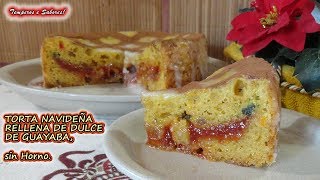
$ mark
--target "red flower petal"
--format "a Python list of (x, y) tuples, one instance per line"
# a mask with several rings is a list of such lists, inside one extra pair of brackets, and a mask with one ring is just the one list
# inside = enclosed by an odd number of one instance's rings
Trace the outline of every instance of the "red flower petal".
[(269, 28), (268, 33), (269, 34), (270, 34), (277, 31), (282, 28), (286, 26), (290, 23), (290, 18), (288, 14), (287, 13), (283, 13), (285, 14), (279, 16), (277, 20), (277, 24), (276, 24)]
[(296, 2), (300, 1), (298, 0), (274, 0), (274, 5), (277, 7), (278, 13), (283, 14), (281, 13), (286, 12), (282, 10), (284, 9), (290, 5), (296, 4)]
[(304, 32), (308, 33), (312, 33), (320, 31), (320, 25), (317, 23), (312, 15), (313, 14), (311, 14), (315, 7), (315, 4), (313, 3), (307, 3), (304, 5), (304, 9), (302, 13), (301, 18), (296, 22), (300, 25), (299, 26), (303, 28)]
[(272, 0), (256, 0), (256, 4), (257, 10), (258, 11), (265, 14), (269, 13), (271, 10), (270, 5)]
[(263, 28), (261, 24), (252, 24), (244, 28), (236, 30), (237, 29), (233, 29), (227, 36), (227, 40), (237, 41), (237, 42), (241, 44), (245, 44), (249, 42), (259, 38), (267, 33), (267, 30)]
[(267, 32), (266, 28), (265, 30), (261, 24), (255, 24), (247, 27), (240, 31), (240, 35), (241, 34), (238, 39), (239, 43), (241, 44), (245, 44), (256, 39), (260, 38), (262, 36), (266, 35)]
[(241, 34), (238, 30), (234, 29), (233, 29), (227, 34), (226, 39), (230, 41), (238, 41), (238, 39)]
[[(243, 45), (243, 52), (245, 56), (255, 53), (268, 45), (273, 40), (274, 40), (284, 46), (297, 51), (302, 51), (304, 47), (306, 37), (306, 33), (310, 33), (320, 31), (320, 25), (315, 20), (311, 13), (315, 7), (315, 3), (310, 0), (256, 0), (254, 5), (255, 11), (244, 13), (235, 18), (232, 22), (233, 28), (226, 37), (229, 40), (237, 41)], [(260, 18), (265, 17), (273, 10), (273, 6), (276, 6), (278, 13), (277, 25), (275, 23), (272, 27), (264, 29), (260, 23)]]
[(298, 0), (256, 0), (256, 4), (255, 2), (258, 11), (259, 11), (266, 14), (271, 13), (269, 12), (273, 10), (273, 6), (275, 6), (277, 8), (278, 12), (281, 12), (281, 9), (293, 3)]
[(254, 11), (253, 12), (249, 12), (243, 13), (239, 15), (235, 18), (234, 19), (231, 24), (232, 24), (234, 28), (229, 32), (227, 36), (227, 40), (238, 41), (244, 43), (260, 37), (261, 36), (266, 33), (266, 31), (262, 26), (259, 21), (259, 20), (262, 16), (262, 15)]
[(307, 16), (309, 17), (304, 17), (303, 21), (299, 22), (300, 26), (303, 27), (303, 31), (306, 33), (312, 33), (320, 31), (320, 25), (316, 23), (313, 17), (311, 16)]
[(283, 28), (277, 32), (274, 36), (274, 40), (278, 42), (280, 44), (295, 51), (299, 52), (303, 50), (304, 48), (306, 36), (306, 33), (302, 31), (302, 30), (299, 26), (295, 21), (294, 21), (290, 23), (290, 25), (285, 28)]
[(233, 19), (231, 23), (234, 29), (240, 29), (252, 24), (257, 24), (259, 23), (259, 19), (263, 17), (263, 14), (260, 14), (254, 11), (250, 11), (252, 12), (246, 12), (239, 15)]
[(302, 10), (300, 11), (309, 9), (311, 8), (307, 7), (309, 3), (310, 6), (310, 4), (314, 4), (315, 3), (310, 0), (295, 0), (294, 3), (288, 4), (288, 5), (283, 7), (280, 12), (280, 14), (286, 12), (291, 16), (294, 12), (295, 11), (300, 10)]
[(253, 54), (267, 46), (273, 39), (273, 35), (269, 35), (265, 37), (262, 37), (253, 41), (249, 42), (251, 43), (245, 44), (244, 43), (242, 50), (243, 54), (245, 57)]

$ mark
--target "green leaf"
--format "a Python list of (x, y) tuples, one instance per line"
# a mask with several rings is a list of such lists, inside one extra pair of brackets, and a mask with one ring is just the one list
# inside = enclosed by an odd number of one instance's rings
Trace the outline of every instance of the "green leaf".
[(276, 56), (272, 59), (271, 64), (277, 69), (281, 68), (282, 66), (282, 65), (286, 64), (294, 66), (295, 65), (295, 61), (299, 56), (300, 53), (284, 47), (285, 48), (280, 49)]
[(296, 52), (281, 45), (274, 41), (267, 46), (261, 50), (256, 53), (256, 57), (260, 57), (264, 59), (269, 62), (275, 66), (278, 66), (284, 64), (294, 65), (296, 60), (300, 53), (298, 52)]
[(305, 44), (305, 49), (310, 48), (319, 48), (320, 46), (320, 33), (318, 32), (313, 33), (307, 34)]
[(254, 8), (243, 8), (238, 10), (240, 11), (238, 12), (243, 13), (253, 11), (254, 11)]
[(299, 79), (303, 86), (306, 91), (310, 93), (320, 89), (320, 50), (316, 48), (308, 48), (303, 51), (298, 58), (296, 62), (295, 70), (294, 75)]
[(281, 45), (274, 41), (271, 42), (271, 43), (264, 48), (257, 52), (256, 52), (255, 56), (261, 58), (262, 58), (271, 63), (277, 55), (279, 51), (282, 47)]
[(295, 61), (299, 55), (300, 53), (295, 51), (288, 48), (282, 48), (277, 55), (279, 57), (284, 57), (290, 60)]

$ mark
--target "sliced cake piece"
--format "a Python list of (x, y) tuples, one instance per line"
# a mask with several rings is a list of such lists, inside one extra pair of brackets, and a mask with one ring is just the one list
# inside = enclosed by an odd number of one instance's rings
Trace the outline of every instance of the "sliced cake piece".
[(168, 91), (148, 92), (144, 93), (142, 97), (142, 102), (145, 108), (145, 126), (148, 139), (146, 144), (163, 150), (176, 151), (192, 154), (211, 161), (222, 161), (236, 164), (244, 166), (254, 166), (259, 167), (272, 164), (275, 160), (277, 147), (277, 138), (280, 116), (280, 102), (279, 79), (276, 72), (269, 63), (261, 59), (255, 58), (248, 58), (225, 67), (219, 70), (204, 80), (199, 82), (193, 82), (181, 88), (173, 89)]
[(45, 38), (43, 43), (41, 53), (45, 87), (73, 86), (116, 82), (129, 84), (134, 83), (139, 83), (149, 90), (161, 90), (170, 88), (179, 87), (195, 80), (201, 80), (207, 76), (207, 46), (205, 36), (197, 33), (186, 33), (172, 34), (160, 32), (141, 32), (130, 31), (126, 32), (115, 32), (97, 33), (56, 35)]
[(179, 36), (177, 35), (165, 40), (160, 41), (156, 41), (150, 46), (146, 47), (137, 60), (138, 71), (137, 72), (137, 81), (149, 90), (161, 90), (178, 87), (185, 85), (192, 81), (201, 81), (207, 72), (207, 58), (206, 43), (206, 39), (202, 36), (189, 34), (185, 36)]
[(44, 79), (45, 87), (57, 87), (62, 86), (62, 87), (83, 85), (90, 84), (95, 84), (117, 82), (122, 82), (123, 76), (122, 72), (123, 68), (124, 53), (120, 50), (107, 48), (97, 48), (95, 43), (86, 39), (82, 39), (83, 36), (76, 38), (69, 38), (61, 36), (56, 36), (52, 37), (49, 37), (44, 40), (41, 52), (42, 64), (42, 68)]

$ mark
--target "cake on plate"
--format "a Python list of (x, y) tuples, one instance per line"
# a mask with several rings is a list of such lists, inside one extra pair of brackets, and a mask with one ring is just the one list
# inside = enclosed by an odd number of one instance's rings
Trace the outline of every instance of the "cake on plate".
[(42, 67), (45, 87), (59, 87), (84, 85), (106, 83), (124, 83), (128, 84), (135, 83), (139, 83), (149, 90), (161, 90), (171, 88), (180, 87), (192, 81), (197, 81), (201, 80), (207, 76), (207, 45), (206, 40), (203, 34), (195, 33), (182, 33), (172, 34), (161, 32), (143, 32), (127, 31), (125, 32), (113, 32), (99, 33), (77, 34), (70, 34), (56, 35), (45, 38), (41, 49)]
[(261, 59), (251, 57), (227, 66), (217, 71), (204, 80), (197, 82), (192, 82), (182, 87), (165, 91), (149, 92), (142, 93), (142, 102), (145, 109), (145, 113), (144, 117), (147, 136), (147, 145), (169, 151), (177, 151), (194, 155), (212, 161), (222, 161), (236, 164), (244, 166), (254, 166), (258, 167), (270, 165), (275, 161), (276, 157), (278, 128), (279, 128), (281, 106), (280, 101), (279, 78), (276, 72), (269, 63)]

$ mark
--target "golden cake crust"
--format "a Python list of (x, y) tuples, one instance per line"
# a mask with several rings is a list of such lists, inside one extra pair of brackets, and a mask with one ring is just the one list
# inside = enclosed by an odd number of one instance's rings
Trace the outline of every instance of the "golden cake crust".
[[(177, 39), (181, 38), (187, 40), (193, 41), (197, 41), (205, 37), (200, 33), (176, 33), (154, 32), (148, 32), (126, 31), (123, 32), (106, 32), (84, 33), (68, 33), (51, 35), (48, 37), (54, 37), (59, 36), (71, 39), (72, 40), (82, 46), (89, 46), (85, 42), (80, 40), (89, 40), (92, 44), (93, 47), (98, 48), (110, 48), (114, 49), (131, 51), (136, 52), (142, 51), (145, 47), (149, 46), (151, 42), (173, 39)], [(106, 43), (100, 38), (107, 38), (111, 37), (110, 41), (118, 40), (117, 43)], [(133, 46), (127, 46), (128, 44)]]
[(260, 58), (250, 57), (240, 61), (236, 62), (217, 71), (208, 77), (204, 80), (200, 82), (193, 82), (181, 88), (176, 89), (179, 92), (185, 92), (191, 89), (214, 88), (224, 84), (231, 79), (238, 77), (245, 76), (251, 79), (268, 79), (271, 83), (273, 90), (278, 89), (279, 83), (279, 77), (277, 73), (273, 68), (271, 64)]

